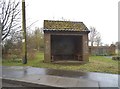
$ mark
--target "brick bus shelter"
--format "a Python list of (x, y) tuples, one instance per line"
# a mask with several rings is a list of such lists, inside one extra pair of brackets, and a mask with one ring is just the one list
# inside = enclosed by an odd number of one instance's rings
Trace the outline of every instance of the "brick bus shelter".
[(45, 46), (44, 51), (44, 62), (59, 62), (63, 61), (63, 62), (67, 61), (65, 62), (71, 61), (80, 63), (81, 62), (88, 62), (89, 60), (89, 56), (88, 39), (88, 33), (90, 32), (83, 22), (66, 21), (58, 21), (48, 20), (44, 20), (44, 42)]

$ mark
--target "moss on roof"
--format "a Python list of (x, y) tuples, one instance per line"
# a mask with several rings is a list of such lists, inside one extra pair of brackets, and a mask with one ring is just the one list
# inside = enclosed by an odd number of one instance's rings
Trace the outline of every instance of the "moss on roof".
[(83, 22), (79, 22), (69, 21), (60, 21), (48, 20), (44, 20), (44, 29), (54, 30), (52, 29), (59, 30), (69, 30), (67, 29), (71, 30), (71, 29), (75, 31), (85, 31), (89, 29), (84, 25), (84, 23)]

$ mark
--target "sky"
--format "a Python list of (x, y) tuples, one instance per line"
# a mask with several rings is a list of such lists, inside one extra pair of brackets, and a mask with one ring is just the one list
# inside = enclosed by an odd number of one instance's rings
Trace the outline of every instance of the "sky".
[(55, 20), (78, 21), (82, 22), (90, 29), (91, 26), (96, 28), (97, 31), (100, 32), (103, 44), (107, 44), (116, 43), (114, 42), (118, 41), (118, 1), (120, 0), (25, 0), (26, 2), (26, 10), (27, 24), (29, 24), (33, 22), (37, 21), (32, 27), (33, 30), (36, 27), (43, 27), (43, 21), (46, 20)]

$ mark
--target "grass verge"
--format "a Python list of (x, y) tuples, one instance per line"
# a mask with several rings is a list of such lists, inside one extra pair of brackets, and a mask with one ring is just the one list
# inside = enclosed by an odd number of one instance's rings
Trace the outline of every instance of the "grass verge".
[(98, 72), (107, 73), (118, 74), (118, 61), (113, 60), (110, 58), (109, 58), (102, 56), (90, 56), (89, 58), (89, 62), (85, 64), (61, 64), (45, 63), (43, 62), (44, 58), (44, 54), (42, 53), (37, 53), (35, 59), (28, 60), (28, 63), (26, 64), (22, 64), (22, 62), (20, 61), (7, 60), (3, 60), (2, 64), (5, 66), (29, 66), (43, 68), (49, 68), (56, 69), (71, 70), (79, 71), (92, 72)]

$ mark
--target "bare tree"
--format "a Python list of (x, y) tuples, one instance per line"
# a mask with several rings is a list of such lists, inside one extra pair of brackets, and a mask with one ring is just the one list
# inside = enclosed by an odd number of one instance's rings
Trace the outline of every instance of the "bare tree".
[(101, 36), (99, 32), (98, 31), (96, 38), (95, 37), (95, 42), (97, 46), (100, 46), (101, 42)]
[(91, 45), (92, 47), (95, 41), (95, 39), (97, 35), (97, 29), (96, 31), (95, 27), (90, 27), (90, 39)]
[(27, 37), (28, 49), (32, 49), (30, 48), (35, 49), (39, 51), (44, 44), (44, 39), (43, 41), (44, 37), (43, 39), (43, 33), (41, 28), (36, 27), (34, 31), (31, 33), (26, 33), (28, 34)]
[(91, 37), (89, 39), (92, 47), (93, 45), (94, 47), (94, 43), (96, 43), (98, 47), (101, 43), (101, 37), (99, 31), (98, 33), (95, 27), (90, 27), (90, 33), (89, 37)]
[(20, 24), (21, 20), (20, 17), (21, 11), (19, 7), (20, 6), (20, 2), (18, 1), (19, 2), (15, 2), (15, 0), (14, 1), (12, 0), (7, 0), (9, 1), (3, 0), (0, 2), (1, 14), (0, 12), (1, 17), (2, 29), (1, 34), (2, 32), (2, 41), (6, 38), (12, 34), (10, 33), (14, 33), (19, 30), (20, 30), (21, 26)]

